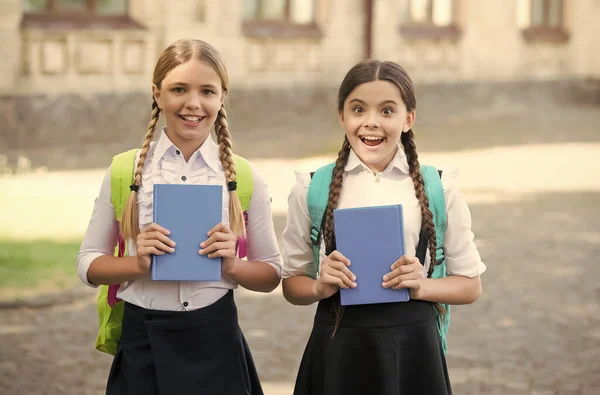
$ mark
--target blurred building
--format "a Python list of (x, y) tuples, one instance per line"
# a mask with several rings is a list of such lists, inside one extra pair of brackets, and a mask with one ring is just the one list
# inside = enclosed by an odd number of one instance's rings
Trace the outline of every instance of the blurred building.
[[(499, 89), (518, 97), (524, 86), (532, 87), (568, 95), (597, 97), (594, 82), (600, 80), (600, 2), (596, 0), (165, 0), (1, 0), (0, 11), (0, 153), (41, 153), (54, 146), (56, 155), (38, 161), (55, 166), (79, 166), (86, 147), (111, 149), (138, 143), (149, 116), (152, 71), (159, 53), (177, 38), (201, 38), (215, 45), (225, 58), (232, 82), (233, 113), (248, 131), (269, 124), (271, 115), (284, 112), (290, 125), (301, 118), (296, 108), (317, 110), (325, 103), (335, 111), (334, 93), (345, 73), (353, 64), (368, 57), (393, 60), (403, 64), (426, 96), (446, 97), (449, 104), (456, 101), (456, 92), (464, 96), (463, 108), (493, 99)], [(473, 96), (473, 88), (494, 86)]]

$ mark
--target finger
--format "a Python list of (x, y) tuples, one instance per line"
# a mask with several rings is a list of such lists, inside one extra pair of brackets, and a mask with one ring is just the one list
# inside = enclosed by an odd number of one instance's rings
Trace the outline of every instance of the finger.
[(423, 267), (419, 263), (417, 268), (415, 265), (402, 265), (395, 268), (390, 272), (383, 276), (383, 281), (388, 281), (400, 275), (407, 274), (419, 269)]
[(349, 288), (355, 288), (357, 284), (353, 281), (343, 272), (339, 270), (337, 270), (333, 268), (329, 268), (327, 272), (327, 274), (333, 277), (335, 277), (341, 280), (344, 285)]
[(208, 254), (208, 258), (214, 258), (218, 257), (225, 258), (234, 258), (235, 256), (235, 250), (230, 248), (226, 249), (220, 249), (212, 253)]
[(415, 279), (416, 280), (407, 280), (403, 281), (398, 284), (393, 286), (394, 287), (391, 288), (396, 290), (405, 288), (412, 289), (419, 289), (420, 287), (420, 283), (419, 281)]
[(142, 232), (148, 232), (157, 231), (163, 233), (161, 234), (169, 235), (170, 233), (170, 231), (163, 227), (155, 223), (152, 223), (146, 227)]
[(152, 239), (148, 240), (144, 240), (141, 245), (143, 246), (141, 247), (153, 247), (163, 251), (172, 253), (176, 250), (175, 249), (156, 239)]
[(205, 248), (204, 248), (198, 251), (200, 255), (205, 255), (220, 250), (225, 250), (234, 249), (236, 245), (230, 242), (216, 242), (211, 244)]
[(140, 249), (137, 254), (139, 256), (159, 255), (163, 255), (166, 253), (154, 247), (150, 247), (146, 248), (146, 247)]
[(201, 243), (200, 244), (201, 247), (204, 248), (218, 241), (234, 241), (236, 236), (232, 234), (234, 233), (214, 232), (208, 239)]
[(385, 282), (386, 286), (384, 286), (385, 288), (392, 287), (401, 283), (405, 281), (417, 280), (418, 279), (423, 277), (423, 274), (421, 270), (416, 270), (406, 274), (399, 275)]
[(332, 275), (328, 273), (324, 273), (323, 280), (324, 283), (330, 285), (334, 285), (344, 289), (350, 289), (348, 288), (350, 287), (345, 284), (344, 284), (343, 280), (338, 277)]
[(213, 227), (207, 234), (207, 236), (211, 236), (212, 234), (216, 232), (231, 233), (231, 231), (229, 227), (225, 224), (221, 222)]
[(349, 266), (351, 264), (350, 260), (338, 251), (336, 250), (335, 250), (327, 257), (332, 260), (337, 261), (343, 262), (346, 266)]
[(418, 263), (420, 264), (420, 262), (417, 257), (408, 256), (404, 255), (395, 262), (394, 263), (391, 267), (392, 270), (407, 265)]
[(174, 241), (164, 234), (158, 231), (151, 231), (153, 232), (148, 232), (140, 234), (141, 238), (147, 240), (158, 240), (169, 246), (174, 247), (176, 243)]
[(345, 274), (352, 282), (356, 281), (356, 277), (348, 268), (343, 262), (337, 261), (331, 261), (330, 265), (328, 266), (330, 267)]

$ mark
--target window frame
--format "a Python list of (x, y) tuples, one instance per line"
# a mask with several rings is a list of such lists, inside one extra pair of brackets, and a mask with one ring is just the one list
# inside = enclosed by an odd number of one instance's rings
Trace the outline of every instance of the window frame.
[(451, 22), (447, 25), (436, 25), (433, 21), (434, 7), (435, 5), (434, 0), (431, 0), (431, 9), (427, 20), (422, 22), (415, 21), (410, 18), (414, 4), (412, 0), (408, 1), (408, 14), (409, 18), (401, 24), (398, 29), (400, 34), (407, 39), (411, 40), (423, 39), (442, 40), (442, 39), (454, 41), (458, 40), (462, 35), (462, 30), (457, 21), (457, 11), (460, 0), (451, 0)]
[(567, 2), (560, 0), (560, 20), (558, 26), (553, 26), (549, 24), (550, 16), (550, 0), (543, 0), (543, 22), (540, 24), (533, 24), (532, 15), (534, 4), (533, 5), (534, 0), (529, 0), (529, 24), (526, 28), (522, 29), (522, 37), (528, 42), (542, 42), (559, 44), (568, 42), (570, 38), (570, 34), (565, 26), (565, 14)]
[(285, 2), (284, 7), (284, 17), (281, 19), (263, 19), (259, 17), (262, 1), (258, 0), (258, 3), (254, 10), (254, 19), (244, 20), (242, 26), (242, 31), (245, 36), (253, 38), (267, 38), (271, 37), (282, 38), (318, 38), (322, 37), (322, 32), (317, 23), (317, 10), (320, 0), (314, 0), (314, 12), (312, 22), (308, 23), (296, 23), (290, 20), (291, 12), (291, 0), (280, 0)]
[(26, 29), (67, 30), (94, 29), (129, 29), (146, 30), (144, 26), (130, 18), (128, 14), (129, 10), (130, 0), (125, 0), (126, 4), (126, 9), (124, 13), (111, 15), (101, 15), (96, 13), (97, 0), (85, 0), (85, 8), (82, 10), (71, 10), (61, 9), (57, 0), (47, 0), (45, 7), (37, 11), (25, 12), (22, 17), (21, 24), (21, 28)]

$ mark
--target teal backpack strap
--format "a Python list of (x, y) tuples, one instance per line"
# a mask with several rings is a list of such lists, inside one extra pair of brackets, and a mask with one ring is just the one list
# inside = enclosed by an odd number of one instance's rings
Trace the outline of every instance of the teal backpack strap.
[[(443, 247), (444, 241), (444, 236), (447, 224), (446, 206), (445, 197), (441, 180), (441, 172), (432, 166), (421, 165), (420, 168), (424, 181), (426, 194), (429, 202), (429, 208), (432, 213), (436, 236), (436, 248), (435, 261), (436, 265), (432, 274), (432, 278), (441, 278), (446, 277), (447, 272), (444, 260), (445, 256)], [(443, 321), (439, 316), (438, 327), (444, 353), (446, 354), (447, 347), (446, 336), (448, 331), (450, 320), (450, 305), (442, 304), (446, 311)], [(421, 240), (427, 237), (421, 232)]]
[(319, 273), (320, 257), (320, 250), (324, 213), (328, 200), (329, 192), (329, 188), (332, 178), (332, 173), (336, 163), (332, 163), (318, 169), (318, 170), (311, 174), (311, 182), (308, 189), (307, 200), (308, 207), (311, 220), (311, 238), (313, 254), (313, 259), (316, 269), (316, 273)]
[(130, 185), (132, 184), (135, 159), (137, 153), (140, 149), (133, 149), (114, 156), (111, 165), (111, 198), (117, 221), (121, 222), (123, 212), (130, 193)]

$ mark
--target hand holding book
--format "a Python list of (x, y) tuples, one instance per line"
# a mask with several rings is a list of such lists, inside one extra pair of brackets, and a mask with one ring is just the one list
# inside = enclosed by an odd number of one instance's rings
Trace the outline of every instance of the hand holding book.
[(385, 288), (391, 288), (395, 290), (405, 288), (409, 288), (411, 298), (418, 299), (417, 294), (422, 284), (422, 280), (424, 277), (424, 268), (418, 258), (404, 255), (391, 266), (391, 272), (383, 276), (383, 281), (382, 286)]
[(347, 289), (356, 287), (356, 277), (348, 268), (352, 263), (338, 251), (334, 251), (320, 264), (320, 275), (318, 279), (314, 284), (314, 288), (313, 293), (321, 299), (325, 299), (328, 298), (337, 292), (339, 288)]
[(226, 224), (220, 223), (215, 226), (207, 233), (208, 239), (200, 244), (201, 250), (199, 250), (199, 255), (206, 255), (210, 258), (222, 257), (222, 261), (221, 268), (223, 273), (227, 274), (232, 269), (235, 262), (237, 245), (237, 237)]
[(155, 223), (152, 223), (143, 229), (136, 239), (136, 253), (138, 260), (138, 264), (143, 273), (149, 273), (151, 266), (151, 255), (163, 255), (166, 253), (173, 253), (176, 243), (168, 237), (170, 231)]

